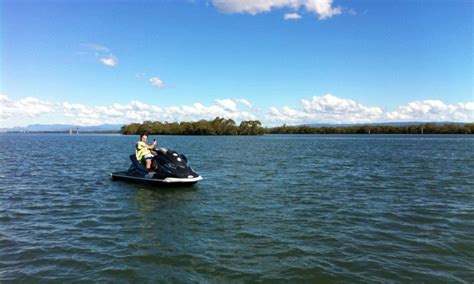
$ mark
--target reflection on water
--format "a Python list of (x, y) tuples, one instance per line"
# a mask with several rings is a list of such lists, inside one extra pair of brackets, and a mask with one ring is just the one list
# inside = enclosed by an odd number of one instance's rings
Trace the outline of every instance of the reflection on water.
[(160, 190), (157, 190), (151, 186), (135, 185), (134, 183), (133, 186), (136, 190), (135, 202), (138, 209), (143, 212), (148, 212), (146, 213), (157, 211), (161, 205), (166, 204), (166, 205), (173, 204), (177, 206), (180, 206), (182, 200), (192, 200), (194, 193), (198, 190), (197, 186), (185, 187), (160, 187)]

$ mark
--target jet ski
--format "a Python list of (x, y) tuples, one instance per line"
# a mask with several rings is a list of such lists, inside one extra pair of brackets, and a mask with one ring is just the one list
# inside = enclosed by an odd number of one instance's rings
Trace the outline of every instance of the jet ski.
[(154, 150), (155, 155), (152, 160), (152, 167), (156, 171), (148, 173), (144, 163), (140, 163), (137, 159), (135, 154), (129, 156), (132, 163), (127, 171), (119, 172), (115, 172), (111, 174), (113, 180), (119, 180), (144, 183), (155, 185), (160, 185), (169, 186), (176, 185), (181, 186), (192, 185), (203, 179), (200, 175), (195, 172), (189, 165), (186, 156), (175, 151), (163, 148), (155, 149)]

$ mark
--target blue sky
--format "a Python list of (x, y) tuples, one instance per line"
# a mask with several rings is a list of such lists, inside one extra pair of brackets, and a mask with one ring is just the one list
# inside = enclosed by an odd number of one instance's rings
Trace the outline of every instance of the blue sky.
[(0, 127), (41, 123), (72, 123), (85, 124), (124, 123), (147, 120), (181, 121), (211, 118), (218, 115), (236, 119), (260, 119), (267, 125), (330, 122), (336, 123), (417, 120), (429, 121), (474, 121), (473, 74), (473, 1), (340, 1), (336, 0), (202, 1), (44, 1), (2, 0), (1, 5)]

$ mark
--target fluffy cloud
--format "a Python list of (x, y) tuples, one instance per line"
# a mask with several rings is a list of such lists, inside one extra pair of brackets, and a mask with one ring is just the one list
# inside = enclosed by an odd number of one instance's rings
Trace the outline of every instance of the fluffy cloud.
[(255, 0), (251, 1), (233, 0), (214, 0), (213, 3), (220, 11), (227, 13), (248, 13), (254, 15), (264, 12), (268, 12), (273, 9), (276, 8), (290, 7), (295, 9), (301, 5), (299, 0)]
[(398, 107), (391, 111), (386, 111), (377, 106), (365, 106), (351, 99), (341, 98), (329, 94), (302, 100), (300, 105), (295, 107), (284, 106), (280, 108), (271, 107), (266, 113), (262, 113), (248, 101), (244, 99), (219, 99), (208, 105), (197, 103), (186, 105), (165, 107), (147, 104), (139, 101), (132, 101), (126, 104), (115, 103), (110, 105), (94, 106), (64, 102), (60, 103), (53, 103), (30, 97), (15, 100), (0, 94), (0, 121), (10, 125), (17, 124), (20, 120), (24, 123), (35, 123), (43, 115), (48, 114), (61, 119), (61, 121), (53, 121), (49, 123), (69, 123), (83, 125), (95, 125), (107, 123), (120, 124), (149, 120), (154, 121), (194, 121), (202, 119), (212, 119), (218, 116), (232, 119), (236, 121), (260, 119), (266, 126), (280, 125), (284, 123), (289, 125), (313, 123), (363, 123), (405, 121), (420, 121), (424, 122), (439, 121), (474, 122), (474, 102), (463, 102), (456, 104), (448, 104), (438, 100), (415, 101)]
[(365, 119), (371, 119), (379, 117), (383, 112), (381, 108), (377, 107), (367, 107), (355, 102), (355, 101), (348, 99), (339, 98), (330, 94), (322, 96), (314, 96), (311, 100), (307, 100), (303, 99), (302, 102), (304, 108), (307, 113), (317, 113), (333, 115), (340, 115), (338, 114), (347, 115), (353, 115), (360, 118)]
[(287, 20), (296, 20), (301, 19), (301, 15), (297, 13), (287, 13), (284, 15), (284, 19)]
[(133, 101), (128, 104), (123, 105), (121, 104), (114, 104), (107, 106), (88, 106), (81, 104), (71, 104), (66, 102), (62, 104), (65, 116), (68, 117), (75, 123), (86, 125), (109, 123), (117, 123), (117, 124), (129, 122), (135, 122), (154, 119), (155, 114), (162, 112), (161, 107), (145, 104), (138, 101)]
[(251, 109), (255, 107), (247, 100), (245, 99), (241, 99), (237, 101), (241, 102), (240, 103), (248, 107), (248, 108), (252, 108)]
[(51, 112), (55, 110), (56, 105), (53, 103), (45, 101), (32, 97), (27, 97), (22, 99), (16, 100), (10, 98), (4, 95), (0, 95), (0, 120), (14, 120), (18, 118), (22, 118), (26, 117), (33, 118), (43, 114)]
[(319, 123), (363, 123), (403, 121), (449, 121), (470, 122), (474, 122), (474, 102), (467, 102), (454, 105), (446, 104), (438, 100), (415, 101), (403, 106), (398, 107), (396, 111), (387, 112), (378, 107), (368, 107), (349, 99), (339, 98), (332, 95), (328, 94), (323, 96), (315, 96), (308, 100), (302, 99), (301, 107), (296, 109), (286, 106), (280, 109), (272, 106), (267, 114), (265, 121), (269, 124), (274, 125), (283, 123), (292, 124)]
[(164, 82), (158, 77), (153, 77), (149, 79), (150, 83), (154, 86), (162, 88), (163, 86), (164, 88)]
[(236, 102), (230, 99), (216, 100), (216, 103), (206, 106), (200, 103), (195, 103), (191, 105), (166, 107), (146, 104), (138, 101), (133, 101), (127, 104), (114, 104), (107, 106), (101, 106), (95, 107), (78, 104), (62, 103), (64, 114), (71, 119), (73, 123), (88, 125), (108, 123), (118, 124), (122, 123), (141, 122), (146, 120), (173, 121), (195, 121), (201, 119), (212, 119), (218, 116), (233, 119), (237, 121), (253, 119), (256, 119), (255, 115), (247, 111), (240, 110)]
[(118, 63), (118, 59), (114, 56), (110, 54), (109, 56), (101, 58), (99, 60), (101, 63), (107, 66), (113, 67), (117, 65)]
[(294, 109), (287, 106), (284, 107), (280, 110), (274, 107), (271, 108), (269, 114), (271, 121), (280, 122), (292, 123), (296, 124), (301, 123), (322, 122), (327, 123), (358, 123), (378, 121), (382, 118), (383, 112), (381, 108), (377, 107), (370, 107), (364, 106), (352, 100), (340, 98), (332, 95), (328, 94), (323, 96), (315, 96), (308, 100), (302, 99), (302, 109)]
[[(323, 20), (342, 13), (341, 7), (333, 7), (333, 0), (255, 0), (251, 1), (233, 0), (214, 0), (213, 3), (216, 8), (225, 13), (247, 13), (253, 15), (260, 13), (272, 11), (272, 9), (287, 8), (295, 10), (299, 9), (300, 7), (304, 7), (308, 12), (316, 14), (320, 20)], [(299, 19), (300, 15), (297, 13), (293, 13), (285, 15), (285, 19)]]
[(311, 0), (307, 1), (303, 1), (305, 6), (308, 11), (313, 12), (318, 15), (319, 20), (323, 20), (342, 13), (342, 11), (341, 7), (334, 7), (333, 9), (332, 4), (333, 0)]
[(221, 100), (217, 98), (216, 103), (221, 106), (225, 109), (233, 112), (237, 111), (237, 106), (236, 102), (230, 99), (223, 99)]
[(396, 111), (388, 112), (386, 116), (388, 120), (421, 121), (474, 121), (474, 102), (460, 103), (454, 105), (450, 104), (446, 104), (439, 100), (425, 100), (423, 101), (418, 101), (412, 102), (404, 106), (400, 106)]
[(265, 125), (320, 123), (363, 123), (403, 121), (447, 121), (474, 122), (474, 102), (466, 102), (453, 105), (437, 100), (416, 101), (399, 107), (394, 111), (388, 112), (377, 106), (365, 106), (350, 99), (340, 98), (329, 94), (321, 96), (315, 96), (309, 99), (302, 99), (299, 107), (294, 108), (287, 106), (281, 108), (271, 107), (267, 113), (260, 115), (250, 102), (244, 99), (217, 99), (214, 104), (206, 105), (195, 103), (191, 105), (164, 107), (146, 104), (138, 101), (133, 101), (127, 104), (113, 104), (106, 106), (99, 106), (95, 107), (78, 104), (62, 103), (62, 110), (66, 116), (71, 118), (74, 123), (86, 124), (120, 123), (141, 122), (145, 120), (176, 121), (195, 121), (201, 119), (212, 119), (218, 116), (233, 119), (237, 121), (252, 119), (261, 119)]

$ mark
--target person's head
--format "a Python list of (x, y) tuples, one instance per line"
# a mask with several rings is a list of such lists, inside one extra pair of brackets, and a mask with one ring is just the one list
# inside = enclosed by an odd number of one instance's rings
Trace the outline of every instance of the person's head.
[(141, 134), (140, 137), (140, 141), (145, 142), (147, 141), (148, 137), (148, 135), (146, 134)]

